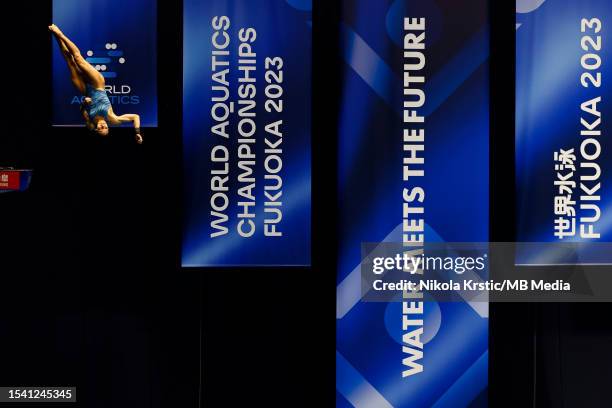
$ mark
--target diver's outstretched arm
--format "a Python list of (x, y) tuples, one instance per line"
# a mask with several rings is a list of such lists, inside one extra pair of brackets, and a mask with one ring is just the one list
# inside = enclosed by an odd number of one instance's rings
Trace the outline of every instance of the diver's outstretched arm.
[(110, 120), (113, 122), (117, 122), (114, 124), (120, 124), (129, 122), (133, 122), (134, 128), (140, 128), (140, 116), (137, 114), (125, 114), (121, 115), (112, 115), (115, 117)]
[(93, 130), (95, 128), (90, 120), (89, 115), (87, 111), (87, 107), (91, 102), (91, 98), (87, 97), (86, 97), (82, 104), (81, 103), (80, 110), (81, 114), (85, 122), (86, 126), (89, 130)]
[(112, 124), (120, 124), (129, 122), (133, 122), (133, 125), (135, 129), (137, 143), (142, 144), (143, 140), (140, 129), (140, 116), (137, 114), (125, 114), (117, 116), (114, 113), (108, 116)]

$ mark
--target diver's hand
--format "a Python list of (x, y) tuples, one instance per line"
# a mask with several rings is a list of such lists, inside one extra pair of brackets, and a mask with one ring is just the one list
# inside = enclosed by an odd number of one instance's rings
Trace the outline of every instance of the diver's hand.
[(92, 99), (89, 97), (85, 97), (83, 103), (87, 105), (91, 104), (92, 103)]
[(140, 128), (136, 128), (135, 139), (136, 141), (139, 145), (143, 143), (143, 138), (141, 134)]

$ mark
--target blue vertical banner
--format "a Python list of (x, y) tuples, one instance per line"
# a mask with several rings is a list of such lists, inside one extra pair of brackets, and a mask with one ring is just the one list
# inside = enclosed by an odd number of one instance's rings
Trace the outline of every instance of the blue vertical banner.
[[(612, 8), (608, 0), (517, 0), (516, 45), (516, 122), (517, 238), (518, 242), (537, 242), (550, 243), (547, 250), (541, 250), (542, 246), (522, 246), (515, 259), (518, 264), (532, 265), (612, 263), (612, 254), (589, 243), (612, 242), (612, 161), (610, 157), (612, 142), (608, 136), (610, 123), (607, 119), (612, 113), (607, 97), (612, 89), (612, 66), (606, 61), (610, 53), (609, 35), (612, 22)], [(580, 244), (569, 246), (561, 245), (568, 242)]]
[[(336, 403), (338, 407), (424, 407), (482, 407), (487, 405), (488, 365), (488, 304), (484, 302), (436, 302), (424, 293), (421, 302), (372, 303), (362, 300), (361, 275), (362, 243), (397, 242), (487, 242), (489, 219), (489, 58), (488, 2), (484, 0), (443, 0), (415, 2), (408, 0), (343, 0), (342, 49), (344, 61), (343, 96), (339, 127), (340, 248), (337, 285), (337, 304)], [(413, 319), (406, 323), (406, 306), (415, 308)]]
[[(106, 0), (102, 1), (88, 0), (53, 0), (53, 21), (80, 49), (81, 53), (105, 78), (107, 94), (116, 114), (135, 113), (140, 114), (142, 127), (157, 127), (157, 0)], [(57, 126), (84, 126), (79, 107), (82, 95), (77, 92), (70, 80), (70, 73), (63, 57), (54, 40), (53, 65), (53, 108), (52, 125)]]
[(208, 266), (244, 266), (309, 265), (311, 252), (311, 53), (312, 42), (310, 1), (281, 0), (184, 0), (183, 124), (184, 178), (184, 216), (182, 264), (189, 267)]

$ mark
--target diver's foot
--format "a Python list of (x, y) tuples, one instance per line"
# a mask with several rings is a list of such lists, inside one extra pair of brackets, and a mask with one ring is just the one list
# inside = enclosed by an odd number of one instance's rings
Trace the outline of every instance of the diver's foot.
[(142, 144), (143, 142), (143, 138), (140, 134), (136, 134), (135, 139), (137, 143), (138, 144)]
[(48, 27), (50, 31), (56, 34), (60, 34), (61, 32), (61, 31), (58, 26), (54, 25), (56, 24), (52, 24)]

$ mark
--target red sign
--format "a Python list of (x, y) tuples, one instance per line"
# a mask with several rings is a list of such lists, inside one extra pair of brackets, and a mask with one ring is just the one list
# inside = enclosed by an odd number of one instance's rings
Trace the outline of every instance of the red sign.
[(16, 171), (0, 171), (0, 190), (19, 190), (20, 186), (20, 173)]

